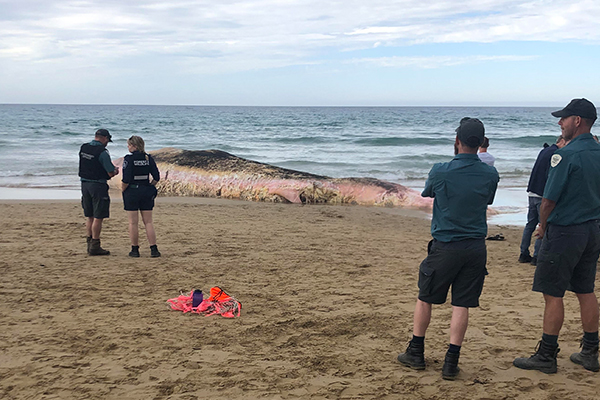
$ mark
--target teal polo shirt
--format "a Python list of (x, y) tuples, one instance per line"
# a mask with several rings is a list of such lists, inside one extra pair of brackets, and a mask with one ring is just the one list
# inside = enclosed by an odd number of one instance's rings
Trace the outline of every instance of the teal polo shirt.
[(447, 163), (440, 163), (433, 165), (421, 196), (434, 198), (433, 213), (431, 225), (431, 233), (434, 239), (443, 242), (450, 242), (468, 239), (486, 238), (487, 232), (487, 222), (486, 213), (488, 204), (492, 204), (494, 199), (499, 179), (497, 170), (481, 161), (477, 154), (468, 154), (462, 153), (455, 156), (453, 160)]
[[(115, 167), (112, 163), (109, 152), (106, 148), (105, 151), (100, 154), (98, 158), (99, 161), (105, 170), (109, 173), (114, 173)], [(108, 180), (93, 180), (82, 178), (80, 178), (81, 181), (90, 182), (106, 183)], [(93, 146), (104, 146), (100, 141), (92, 140), (89, 144)]]
[(600, 145), (595, 141), (590, 132), (578, 136), (571, 140), (568, 145), (556, 151), (551, 160), (551, 165), (543, 197), (556, 203), (555, 207), (548, 217), (548, 223), (565, 226), (583, 223), (591, 220), (600, 219)]

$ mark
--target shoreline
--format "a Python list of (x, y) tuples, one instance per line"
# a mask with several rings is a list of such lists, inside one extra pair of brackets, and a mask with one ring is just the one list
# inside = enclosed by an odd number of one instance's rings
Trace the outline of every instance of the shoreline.
[[(526, 222), (527, 210), (527, 194), (523, 188), (498, 188), (494, 204), (489, 206), (500, 213), (490, 216), (488, 223), (491, 225), (519, 227), (523, 228)], [(79, 189), (24, 188), (6, 187), (0, 187), (0, 202), (13, 201), (32, 201), (79, 200), (81, 195)], [(168, 199), (211, 199), (221, 201), (230, 199), (194, 197), (167, 197), (159, 196), (157, 201), (172, 202), (176, 200), (165, 200)], [(118, 191), (111, 189), (111, 202), (117, 202), (122, 201)], [(390, 209), (421, 213), (426, 218), (430, 218), (430, 214), (415, 210), (399, 208), (392, 208)], [(248, 201), (241, 200), (230, 200), (244, 203)], [(419, 191), (423, 188), (410, 188)], [(374, 207), (378, 209), (387, 209), (383, 207)], [(357, 206), (347, 205), (349, 207), (361, 207)], [(346, 205), (339, 205), (342, 207), (346, 207)], [(188, 200), (181, 200), (182, 203)]]

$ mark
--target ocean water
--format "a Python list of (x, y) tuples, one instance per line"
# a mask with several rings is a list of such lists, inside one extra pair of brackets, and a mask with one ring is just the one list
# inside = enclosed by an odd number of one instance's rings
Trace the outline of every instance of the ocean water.
[(423, 187), (428, 172), (434, 163), (449, 161), (453, 156), (453, 143), (459, 120), (466, 116), (480, 118), (485, 125), (490, 142), (489, 152), (496, 157), (496, 165), (501, 177), (500, 188), (504, 190), (497, 206), (507, 212), (522, 212), (526, 199), (524, 190), (533, 164), (544, 143), (553, 143), (561, 131), (550, 111), (562, 108), (478, 107), (245, 107), (70, 105), (0, 105), (0, 198), (3, 188), (78, 189), (78, 151), (81, 144), (92, 139), (94, 131), (100, 127), (109, 129), (115, 142), (108, 145), (112, 158), (127, 155), (126, 139), (135, 134), (144, 138), (147, 150), (174, 147), (192, 150), (219, 149), (241, 157), (282, 167), (334, 177), (371, 177), (403, 184), (418, 189)]

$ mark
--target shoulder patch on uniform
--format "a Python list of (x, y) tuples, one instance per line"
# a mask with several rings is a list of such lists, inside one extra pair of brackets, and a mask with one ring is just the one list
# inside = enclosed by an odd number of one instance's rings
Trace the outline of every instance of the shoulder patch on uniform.
[(123, 169), (126, 169), (128, 165), (128, 163), (127, 159), (124, 159), (123, 164)]
[(555, 167), (560, 163), (562, 159), (561, 155), (557, 154), (554, 154), (551, 159), (551, 167)]

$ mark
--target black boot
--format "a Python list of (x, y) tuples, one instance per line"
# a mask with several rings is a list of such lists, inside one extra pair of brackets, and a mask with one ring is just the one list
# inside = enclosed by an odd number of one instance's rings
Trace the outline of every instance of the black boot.
[(405, 353), (400, 354), (397, 358), (400, 363), (406, 366), (416, 370), (424, 370), (426, 365), (425, 366), (424, 351), (424, 344), (416, 344), (411, 341), (409, 344)]
[(152, 245), (151, 247), (150, 245), (151, 253), (151, 257), (156, 258), (161, 256), (161, 253), (158, 251), (157, 246), (158, 245)]
[(597, 373), (600, 369), (598, 358), (599, 342), (589, 342), (582, 338), (581, 345), (582, 349), (580, 353), (574, 353), (570, 356), (570, 360), (575, 363), (582, 366), (586, 369)]
[(140, 257), (139, 248), (139, 246), (132, 246), (130, 253), (129, 251), (129, 256), (132, 257)]
[(552, 345), (541, 340), (536, 347), (536, 353), (528, 358), (517, 358), (513, 361), (513, 365), (518, 368), (530, 370), (537, 370), (547, 374), (557, 373), (557, 355), (560, 350), (557, 345)]
[(532, 261), (532, 257), (527, 253), (521, 253), (518, 259), (518, 262), (521, 263), (529, 263)]
[(447, 352), (445, 358), (442, 370), (442, 378), (446, 380), (454, 380), (458, 374), (460, 370), (458, 366), (458, 362), (460, 353), (453, 353)]
[(537, 257), (535, 256), (533, 256), (531, 260), (530, 264), (536, 266), (537, 264)]
[(92, 238), (93, 237), (89, 236), (86, 238), (87, 242), (87, 252), (89, 255), (90, 251), (90, 246)]
[(91, 239), (90, 243), (90, 247), (89, 254), (91, 256), (105, 255), (109, 255), (110, 251), (103, 249), (100, 245), (100, 239)]

